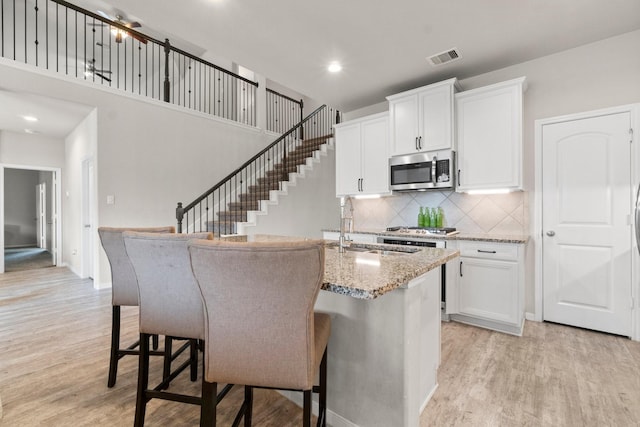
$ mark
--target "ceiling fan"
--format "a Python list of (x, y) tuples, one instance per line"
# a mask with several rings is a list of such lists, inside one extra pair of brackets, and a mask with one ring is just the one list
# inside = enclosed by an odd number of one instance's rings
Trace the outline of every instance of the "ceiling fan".
[(100, 77), (103, 81), (111, 82), (111, 78), (108, 77), (104, 74), (112, 74), (111, 70), (96, 69), (95, 64), (95, 59), (92, 59), (91, 61), (85, 64), (85, 70), (84, 72), (85, 76), (90, 76), (94, 75)]
[[(122, 26), (133, 29), (142, 27), (140, 23), (136, 21), (131, 21), (127, 20), (122, 12), (116, 11), (114, 17), (101, 10), (97, 10), (97, 14), (108, 20), (116, 23)], [(115, 37), (115, 43), (121, 43), (126, 37), (130, 36), (144, 44), (147, 44), (147, 40), (135, 34), (126, 31), (116, 26), (111, 26), (111, 32)], [(92, 24), (94, 26), (104, 26), (107, 25), (102, 23), (96, 24)]]

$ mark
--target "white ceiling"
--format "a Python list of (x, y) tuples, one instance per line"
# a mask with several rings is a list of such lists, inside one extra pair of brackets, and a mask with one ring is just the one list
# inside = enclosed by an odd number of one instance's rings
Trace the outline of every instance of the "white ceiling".
[[(5, 130), (22, 133), (29, 129), (33, 134), (56, 138), (64, 138), (88, 115), (92, 107), (49, 98), (37, 95), (0, 90), (0, 130)], [(37, 118), (38, 122), (28, 122), (22, 116), (32, 116)]]
[[(128, 18), (134, 19), (151, 28), (164, 29), (201, 47), (212, 55), (229, 59), (300, 93), (346, 111), (384, 101), (385, 96), (404, 90), (451, 77), (465, 78), (631, 31), (640, 29), (640, 0), (404, 0), (323, 0), (314, 2), (307, 0), (139, 0), (75, 0), (77, 4), (92, 10), (123, 11)], [(463, 58), (435, 69), (427, 62), (426, 57), (456, 47)], [(337, 75), (328, 74), (325, 67), (333, 60), (339, 60), (345, 69)], [(619, 54), (639, 54), (632, 51)]]
[[(183, 47), (197, 54), (226, 58), (304, 95), (345, 111), (349, 111), (383, 101), (387, 95), (451, 77), (465, 78), (631, 31), (640, 29), (640, 0), (397, 0), (325, 0), (313, 2), (306, 0), (147, 0), (75, 0), (75, 4), (93, 11), (102, 10), (112, 15), (117, 11), (128, 19), (142, 22), (141, 30), (158, 39), (188, 40), (192, 44)], [(50, 136), (61, 137), (69, 133), (88, 113), (89, 108), (30, 95), (0, 91), (0, 129), (23, 132), (27, 127)], [(431, 66), (426, 57), (456, 47), (462, 59), (437, 67)], [(337, 75), (326, 72), (327, 65), (335, 59), (343, 64), (343, 71)], [(24, 114), (38, 115), (41, 120), (36, 124), (27, 124), (20, 118)], [(620, 56), (639, 53), (621, 51)]]

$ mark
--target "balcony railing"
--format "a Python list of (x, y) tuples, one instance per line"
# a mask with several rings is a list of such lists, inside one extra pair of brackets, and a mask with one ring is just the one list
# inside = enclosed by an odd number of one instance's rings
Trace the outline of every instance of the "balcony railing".
[(168, 39), (161, 41), (130, 28), (124, 22), (114, 21), (61, 0), (0, 0), (0, 53), (2, 57), (101, 85), (167, 102), (187, 108), (256, 127), (256, 93), (258, 84), (173, 46)]

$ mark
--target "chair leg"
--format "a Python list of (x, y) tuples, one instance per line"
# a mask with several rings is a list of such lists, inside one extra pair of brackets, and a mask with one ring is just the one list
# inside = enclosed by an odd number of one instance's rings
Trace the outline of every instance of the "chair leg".
[(158, 349), (159, 345), (159, 337), (157, 334), (153, 334), (152, 337), (152, 347), (154, 351)]
[(253, 396), (253, 388), (250, 386), (245, 386), (245, 400), (244, 427), (251, 427), (252, 423), (252, 418)]
[(138, 380), (135, 417), (134, 423), (134, 427), (140, 427), (144, 426), (144, 421), (146, 410), (146, 406), (147, 400), (146, 395), (146, 391), (148, 387), (149, 363), (149, 334), (140, 333), (140, 350), (139, 361)]
[(325, 349), (322, 360), (320, 366), (319, 378), (320, 382), (319, 397), (319, 405), (317, 427), (326, 427), (326, 408), (327, 386), (327, 349)]
[[(163, 381), (167, 380), (171, 374), (172, 350), (172, 338), (169, 336), (165, 336), (163, 368)], [(168, 388), (168, 383), (164, 388)]]
[(198, 352), (198, 341), (193, 338), (190, 342), (190, 359), (191, 363), (190, 368), (190, 378), (193, 383), (197, 380)]
[(111, 341), (110, 360), (108, 382), (108, 387), (111, 388), (115, 385), (116, 381), (118, 360), (118, 352), (120, 344), (120, 306), (113, 305), (112, 310), (112, 330)]
[(311, 412), (312, 397), (311, 399), (312, 394), (312, 390), (303, 390), (303, 427), (311, 427), (311, 417), (312, 411)]
[(202, 399), (201, 406), (200, 427), (216, 427), (216, 415), (217, 393), (217, 383), (210, 383), (202, 379)]

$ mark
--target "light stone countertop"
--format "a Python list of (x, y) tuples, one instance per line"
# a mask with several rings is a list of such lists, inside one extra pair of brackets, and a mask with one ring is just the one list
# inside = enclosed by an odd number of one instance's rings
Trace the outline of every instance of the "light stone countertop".
[[(459, 251), (451, 249), (427, 248), (421, 248), (381, 244), (351, 244), (351, 250), (339, 254), (336, 241), (327, 240), (325, 251), (325, 274), (322, 289), (328, 291), (361, 299), (374, 299), (407, 284), (419, 276), (426, 273), (459, 256)], [(269, 235), (255, 235), (251, 236), (226, 236), (223, 240), (242, 242), (267, 242), (311, 240), (307, 238)]]
[[(502, 243), (507, 243), (522, 244), (527, 243), (529, 239), (529, 235), (505, 235), (478, 233), (468, 233), (460, 232), (460, 233), (448, 236), (436, 235), (411, 235), (412, 238), (422, 238), (432, 240), (461, 240), (478, 241)], [(352, 234), (368, 234), (382, 236), (405, 237), (409, 237), (408, 233), (403, 233), (396, 231), (387, 231), (360, 229), (352, 231)], [(324, 229), (325, 232), (335, 232), (339, 233), (339, 229)]]

